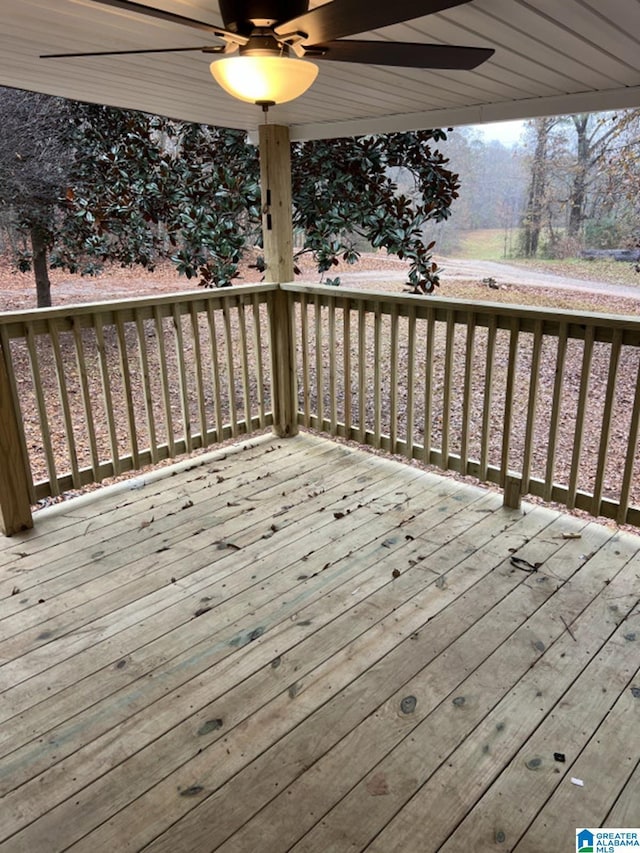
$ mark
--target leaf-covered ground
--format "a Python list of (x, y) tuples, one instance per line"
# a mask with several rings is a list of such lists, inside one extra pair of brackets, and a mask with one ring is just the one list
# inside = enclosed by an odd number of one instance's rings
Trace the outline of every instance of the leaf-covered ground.
[[(449, 277), (448, 272), (456, 262), (446, 258), (436, 258), (444, 272), (441, 285), (434, 294), (441, 297), (560, 308), (569, 310), (636, 315), (640, 307), (640, 275), (628, 264), (605, 261), (553, 261), (517, 262), (522, 272), (517, 282), (512, 282), (507, 275), (500, 277), (498, 289), (491, 288), (483, 279), (482, 264), (478, 264), (477, 275)], [(151, 272), (138, 268), (109, 267), (98, 277), (84, 277), (59, 270), (51, 271), (53, 306), (94, 301), (114, 300), (176, 292), (187, 292), (199, 289), (196, 282), (179, 275), (168, 261)], [(344, 286), (402, 292), (402, 282), (407, 265), (396, 258), (384, 255), (364, 254), (357, 265), (341, 264), (330, 272), (331, 277), (340, 276)], [(35, 287), (31, 273), (17, 273), (7, 258), (0, 255), (0, 312), (36, 308)], [(579, 279), (638, 286), (638, 298), (613, 297), (608, 293), (593, 293), (542, 286), (532, 281), (529, 286), (521, 283), (528, 269), (548, 273), (550, 277)], [(309, 260), (304, 259), (298, 263), (302, 270), (300, 280), (318, 283), (320, 278)], [(262, 275), (246, 263), (241, 269), (237, 284), (260, 281)], [(474, 262), (465, 261), (465, 270)], [(514, 261), (508, 261), (509, 266), (516, 265)]]

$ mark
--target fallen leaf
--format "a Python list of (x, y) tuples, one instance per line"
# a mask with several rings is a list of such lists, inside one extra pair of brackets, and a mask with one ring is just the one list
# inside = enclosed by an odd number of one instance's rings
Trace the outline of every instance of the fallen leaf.
[(389, 794), (389, 788), (387, 780), (384, 774), (379, 772), (366, 781), (366, 789), (371, 796), (383, 796)]
[(204, 791), (204, 787), (199, 785), (194, 785), (180, 791), (180, 796), (189, 797), (196, 796)]

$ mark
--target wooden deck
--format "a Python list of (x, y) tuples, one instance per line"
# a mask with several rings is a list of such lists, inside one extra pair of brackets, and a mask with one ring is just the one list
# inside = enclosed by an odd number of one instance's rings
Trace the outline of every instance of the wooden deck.
[[(0, 847), (4, 853), (149, 850), (158, 853), (285, 853), (516, 851), (573, 851), (576, 826), (640, 826), (640, 539), (535, 506), (503, 510), (500, 496), (309, 435), (287, 440), (261, 439), (138, 488), (105, 492), (38, 515), (34, 532), (0, 543)], [(540, 568), (532, 574), (510, 565), (514, 553)]]

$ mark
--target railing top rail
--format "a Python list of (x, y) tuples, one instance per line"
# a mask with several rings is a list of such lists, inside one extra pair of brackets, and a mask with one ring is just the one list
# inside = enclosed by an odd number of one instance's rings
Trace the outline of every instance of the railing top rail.
[(24, 323), (35, 325), (35, 331), (46, 331), (48, 322), (87, 318), (87, 324), (92, 315), (99, 314), (107, 316), (122, 312), (133, 314), (152, 310), (157, 307), (171, 306), (178, 303), (188, 306), (195, 302), (221, 301), (227, 298), (237, 299), (247, 296), (272, 292), (278, 289), (278, 285), (270, 283), (255, 283), (225, 288), (200, 289), (192, 291), (172, 293), (154, 296), (133, 297), (120, 300), (108, 300), (85, 303), (69, 304), (60, 307), (28, 309), (21, 311), (0, 313), (0, 326), (6, 327), (9, 335), (19, 334)]
[(500, 327), (510, 328), (512, 318), (518, 318), (523, 331), (530, 331), (538, 320), (554, 328), (566, 323), (569, 327), (569, 336), (584, 337), (584, 329), (588, 326), (609, 330), (622, 329), (625, 333), (625, 343), (640, 345), (640, 317), (547, 308), (537, 308), (512, 304), (474, 301), (459, 299), (446, 299), (441, 297), (348, 288), (341, 286), (337, 288), (304, 283), (287, 283), (279, 286), (285, 291), (321, 297), (321, 302), (327, 303), (331, 300), (350, 301), (355, 307), (363, 302), (370, 311), (379, 306), (385, 309), (395, 306), (401, 314), (407, 315), (410, 309), (415, 310), (418, 317), (426, 317), (431, 310), (435, 312), (436, 319), (444, 319), (453, 311), (457, 321), (464, 322), (471, 312), (479, 323), (488, 322), (490, 317), (498, 317)]
[(567, 325), (569, 337), (583, 338), (586, 328), (590, 326), (597, 329), (596, 340), (610, 340), (616, 328), (622, 330), (625, 344), (640, 346), (640, 317), (527, 306), (492, 302), (485, 302), (429, 296), (342, 287), (336, 288), (310, 283), (254, 283), (230, 288), (179, 292), (155, 296), (134, 297), (121, 300), (73, 304), (52, 308), (0, 313), (0, 326), (5, 328), (10, 337), (20, 336), (25, 323), (30, 324), (36, 333), (46, 331), (51, 320), (65, 325), (73, 320), (81, 325), (90, 325), (92, 315), (100, 314), (107, 323), (114, 314), (124, 312), (128, 316), (151, 314), (154, 309), (163, 309), (163, 314), (170, 306), (179, 303), (187, 308), (193, 303), (221, 302), (226, 299), (240, 299), (257, 293), (261, 295), (281, 289), (287, 292), (319, 297), (322, 305), (331, 301), (348, 302), (354, 307), (364, 304), (366, 309), (389, 311), (393, 308), (406, 317), (411, 310), (418, 317), (434, 316), (444, 320), (453, 312), (455, 322), (465, 323), (469, 315), (473, 314), (478, 325), (487, 325), (491, 317), (496, 317), (500, 328), (511, 328), (513, 319), (517, 318), (521, 331), (532, 331), (541, 320), (548, 334), (555, 334), (560, 326)]

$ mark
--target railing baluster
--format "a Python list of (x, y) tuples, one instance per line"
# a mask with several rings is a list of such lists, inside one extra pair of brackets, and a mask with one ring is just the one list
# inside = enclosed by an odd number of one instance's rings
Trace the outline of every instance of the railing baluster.
[(207, 313), (211, 353), (211, 365), (215, 420), (215, 437), (217, 441), (221, 441), (223, 437), (223, 421), (221, 391), (221, 386), (222, 382), (221, 378), (218, 354), (217, 333), (214, 308), (210, 299), (207, 303)]
[(262, 430), (266, 427), (265, 390), (262, 348), (261, 309), (258, 293), (253, 293), (252, 298), (253, 320), (254, 370), (258, 408), (259, 425)]
[(304, 417), (303, 422), (305, 427), (309, 427), (311, 423), (310, 406), (311, 389), (310, 376), (309, 341), (308, 302), (306, 294), (301, 294), (300, 307), (301, 332), (302, 384)]
[(533, 452), (534, 433), (538, 401), (539, 375), (541, 353), (543, 338), (543, 330), (542, 321), (537, 320), (534, 326), (528, 396), (525, 437), (522, 470), (522, 479), (521, 494), (528, 494), (530, 486), (531, 471)]
[(235, 385), (235, 369), (233, 353), (233, 341), (230, 310), (230, 300), (228, 296), (223, 299), (223, 315), (225, 334), (225, 346), (228, 388), (229, 410), (233, 436), (238, 435), (237, 414), (237, 403)]
[(93, 481), (98, 483), (101, 479), (99, 456), (96, 437), (93, 408), (88, 378), (88, 372), (81, 331), (76, 317), (72, 321), (73, 340), (81, 392), (85, 423), (89, 441)]
[(25, 331), (31, 369), (38, 412), (43, 446), (52, 495), (57, 497), (60, 493), (55, 457), (53, 452), (49, 422), (44, 393), (37, 349), (33, 328), (30, 324), (26, 324)]
[(314, 299), (315, 321), (316, 381), (316, 388), (317, 400), (316, 404), (318, 420), (318, 429), (323, 430), (324, 410), (324, 364), (322, 310), (320, 298), (316, 295)]
[(151, 386), (147, 344), (146, 343), (146, 335), (144, 323), (139, 311), (134, 311), (136, 329), (138, 342), (140, 365), (144, 397), (145, 412), (149, 437), (149, 441), (152, 463), (157, 463), (159, 459), (153, 407), (153, 394)]
[(505, 398), (503, 428), (501, 460), (501, 471), (500, 484), (504, 487), (509, 470), (509, 460), (511, 433), (511, 427), (513, 415), (513, 400), (517, 367), (517, 360), (519, 336), (519, 319), (515, 316), (511, 321), (509, 345), (509, 357), (505, 391)]
[(336, 382), (336, 311), (335, 298), (330, 297), (328, 303), (328, 321), (329, 343), (328, 347), (329, 355), (329, 401), (330, 423), (330, 434), (335, 435), (337, 426), (337, 405)]
[(359, 441), (364, 444), (366, 435), (366, 386), (367, 364), (367, 335), (366, 330), (367, 328), (365, 306), (361, 302), (358, 307), (358, 399), (359, 433)]
[(608, 378), (605, 399), (596, 477), (591, 511), (592, 515), (600, 515), (600, 507), (604, 485), (604, 478), (607, 460), (616, 383), (622, 339), (622, 332), (619, 327), (614, 330), (610, 354)]
[(351, 372), (351, 314), (349, 301), (345, 300), (343, 304), (343, 366), (344, 388), (344, 418), (346, 437), (350, 436), (352, 425)]
[(466, 474), (469, 458), (468, 443), (469, 445), (469, 426), (471, 402), (474, 351), (476, 320), (474, 312), (469, 312), (467, 323), (467, 331), (465, 349), (465, 372), (463, 394), (462, 416), (461, 425), (461, 473)]
[(455, 317), (451, 310), (447, 313), (444, 370), (444, 379), (442, 413), (442, 422), (441, 445), (442, 460), (441, 464), (444, 469), (449, 469), (449, 446), (450, 428), (453, 363), (455, 335)]
[(391, 306), (390, 319), (390, 365), (388, 378), (389, 384), (390, 415), (389, 432), (391, 444), (391, 452), (395, 453), (397, 448), (398, 432), (398, 398), (397, 394), (398, 382), (398, 367), (399, 325), (398, 308), (395, 304)]
[(544, 499), (550, 501), (552, 497), (555, 467), (558, 428), (562, 399), (562, 393), (567, 345), (567, 324), (563, 323), (560, 327), (558, 337), (555, 378), (550, 421), (545, 478)]
[(407, 391), (406, 414), (406, 438), (407, 458), (413, 459), (414, 441), (415, 417), (415, 398), (414, 389), (416, 381), (415, 378), (415, 372), (416, 356), (415, 352), (416, 344), (416, 311), (414, 306), (409, 307), (407, 341)]
[(246, 326), (245, 305), (243, 301), (239, 299), (237, 305), (240, 345), (240, 366), (243, 396), (243, 402), (245, 429), (247, 433), (251, 432), (251, 425), (252, 421), (250, 397), (250, 387), (248, 357), (248, 346)]
[(103, 399), (107, 421), (112, 456), (113, 470), (114, 475), (119, 475), (121, 471), (119, 445), (114, 416), (114, 412), (109, 368), (105, 342), (103, 321), (101, 313), (95, 313), (94, 318), (94, 325), (98, 350)]
[(382, 318), (380, 305), (377, 302), (374, 312), (374, 394), (373, 402), (374, 416), (374, 447), (380, 448), (381, 444), (381, 334)]
[(174, 304), (172, 312), (175, 339), (178, 363), (179, 389), (183, 421), (183, 429), (186, 451), (191, 453), (193, 449), (189, 394), (186, 369), (186, 362), (184, 348), (184, 339), (181, 316), (178, 304)]
[(199, 324), (199, 318), (195, 303), (192, 302), (190, 306), (190, 314), (191, 330), (193, 342), (193, 355), (195, 363), (196, 383), (196, 396), (200, 430), (201, 442), (201, 447), (207, 447), (209, 443), (209, 437), (205, 401), (203, 368), (202, 365), (202, 351)]
[(430, 464), (431, 460), (433, 404), (433, 369), (434, 347), (435, 325), (435, 314), (433, 309), (430, 305), (427, 310), (427, 326), (425, 360), (425, 388), (424, 411), (424, 437), (423, 460), (426, 464)]
[(483, 396), (483, 407), (481, 441), (480, 468), (479, 476), (481, 480), (486, 481), (488, 477), (489, 457), (491, 430), (491, 421), (493, 394), (495, 350), (497, 330), (497, 317), (493, 314), (489, 319), (486, 346), (485, 371), (485, 378)]
[(578, 485), (580, 460), (583, 442), (585, 418), (591, 377), (591, 369), (595, 331), (594, 327), (590, 325), (586, 327), (584, 343), (579, 392), (572, 455), (567, 502), (567, 506), (571, 509), (575, 507), (576, 496)]
[(162, 394), (167, 434), (167, 442), (171, 457), (175, 456), (175, 438), (168, 372), (168, 367), (164, 334), (164, 327), (158, 305), (153, 306), (154, 326), (155, 330), (161, 378)]
[(68, 390), (58, 331), (54, 322), (50, 320), (46, 323), (53, 351), (56, 377), (62, 410), (65, 431), (73, 484), (74, 488), (80, 488), (81, 484), (77, 456), (77, 451), (73, 426), (73, 420), (70, 407)]
[(125, 330), (123, 321), (119, 312), (116, 316), (116, 324), (120, 362), (120, 366), (125, 396), (128, 428), (131, 452), (134, 468), (140, 468), (137, 431), (130, 370)]

